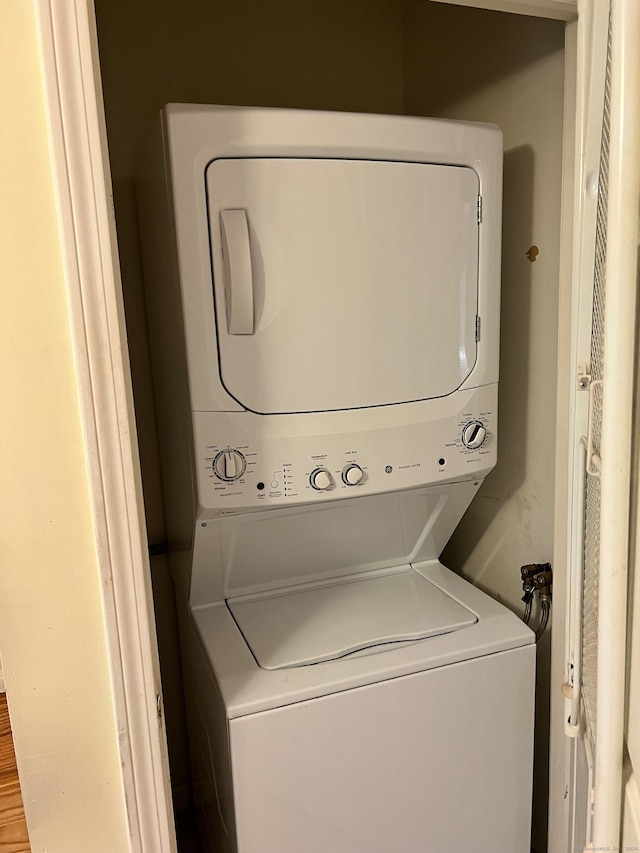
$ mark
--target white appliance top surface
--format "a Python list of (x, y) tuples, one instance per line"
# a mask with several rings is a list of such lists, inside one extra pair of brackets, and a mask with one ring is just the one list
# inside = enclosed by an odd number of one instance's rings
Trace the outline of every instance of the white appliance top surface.
[(409, 566), (405, 566), (390, 572), (361, 576), (338, 582), (265, 596), (229, 601), (228, 606), (259, 665), (266, 669), (280, 669), (307, 665), (337, 659), (358, 651), (385, 644), (419, 640), (457, 630), (478, 621), (476, 616)]
[(414, 642), (384, 645), (368, 652), (307, 666), (269, 670), (258, 665), (229, 610), (224, 602), (192, 608), (193, 624), (201, 651), (216, 676), (217, 685), (229, 719), (383, 681), (529, 645), (535, 655), (534, 634), (519, 618), (503, 606), (436, 561), (413, 565), (414, 570), (476, 617), (476, 621), (463, 628)]
[[(470, 376), (477, 359), (476, 316), (478, 309), (478, 174), (469, 167), (367, 160), (268, 158), (216, 158), (207, 168), (207, 188), (221, 382), (230, 395), (249, 410), (265, 414), (328, 411), (386, 405), (448, 396)], [(248, 238), (224, 246), (225, 218), (239, 213)], [(229, 319), (232, 304), (239, 321)]]

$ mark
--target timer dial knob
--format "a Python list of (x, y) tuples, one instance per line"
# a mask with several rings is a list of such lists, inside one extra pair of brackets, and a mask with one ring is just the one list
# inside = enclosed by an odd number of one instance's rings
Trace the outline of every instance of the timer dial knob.
[(239, 479), (244, 473), (246, 469), (246, 461), (244, 456), (237, 449), (226, 449), (215, 456), (212, 466), (214, 474), (221, 480), (228, 482), (232, 482)]
[(319, 491), (325, 491), (331, 489), (334, 485), (334, 481), (329, 471), (323, 467), (314, 469), (310, 476), (310, 485), (315, 489)]
[(358, 485), (362, 482), (364, 475), (362, 468), (357, 463), (350, 463), (343, 468), (342, 475), (342, 479), (345, 484), (349, 486), (354, 486)]
[(462, 441), (465, 447), (475, 450), (481, 447), (485, 440), (487, 435), (487, 431), (485, 425), (480, 421), (474, 420), (465, 425), (462, 432)]

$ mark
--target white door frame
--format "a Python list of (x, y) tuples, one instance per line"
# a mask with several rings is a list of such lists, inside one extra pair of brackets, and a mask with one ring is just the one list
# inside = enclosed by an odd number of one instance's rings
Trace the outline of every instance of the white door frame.
[(101, 578), (109, 658), (131, 853), (170, 853), (176, 849), (151, 588), (151, 581), (115, 226), (93, 3), (89, 0), (34, 0), (39, 32), (57, 210), (79, 388), (93, 518)]
[(571, 704), (561, 691), (561, 686), (571, 678), (567, 669), (568, 650), (576, 638), (569, 635), (575, 624), (567, 618), (570, 603), (572, 570), (578, 571), (581, 554), (575, 552), (581, 512), (575, 501), (583, 475), (578, 471), (580, 454), (577, 444), (587, 418), (588, 391), (577, 393), (577, 360), (579, 352), (589, 351), (591, 328), (593, 271), (597, 198), (594, 192), (599, 168), (604, 87), (603, 56), (594, 63), (594, 3), (583, 4), (578, 22), (569, 26), (566, 31), (565, 104), (560, 282), (558, 326), (558, 349), (554, 531), (554, 603), (552, 623), (549, 790), (549, 830), (548, 845), (550, 853), (564, 853), (575, 848), (574, 768), (576, 759), (576, 744), (567, 735)]
[[(577, 370), (580, 359), (589, 370), (596, 213), (609, 0), (588, 0), (582, 5), (577, 34), (578, 54), (573, 193), (573, 211), (567, 197), (562, 214), (571, 225), (573, 253), (564, 263), (566, 294), (561, 293), (556, 471), (555, 563), (561, 591), (571, 598), (566, 623), (556, 595), (552, 657), (552, 708), (549, 853), (579, 849), (587, 842), (589, 850), (620, 849), (625, 702), (626, 600), (629, 530), (629, 510), (635, 323), (637, 206), (640, 183), (640, 113), (637, 96), (640, 70), (636, 47), (640, 30), (640, 17), (636, 0), (611, 0), (611, 35), (610, 153), (608, 168), (607, 265), (609, 272), (604, 311), (606, 348), (600, 450), (596, 466), (588, 461), (585, 467), (601, 478), (597, 690), (598, 722), (594, 768), (589, 765), (591, 750), (585, 747), (583, 728), (580, 724), (580, 675), (584, 532), (582, 528), (583, 506), (579, 496), (585, 473), (584, 443), (588, 460), (592, 459), (590, 444), (587, 407), (590, 392), (577, 390)], [(563, 681), (565, 699), (558, 690)]]

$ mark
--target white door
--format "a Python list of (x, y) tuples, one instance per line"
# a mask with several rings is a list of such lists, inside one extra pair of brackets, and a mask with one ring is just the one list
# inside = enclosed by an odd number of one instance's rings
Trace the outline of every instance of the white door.
[[(637, 212), (637, 169), (627, 167), (637, 140), (638, 83), (631, 84), (634, 61), (627, 61), (632, 50), (623, 40), (637, 38), (638, 14), (622, 1), (610, 3), (597, 1), (584, 7), (578, 29), (576, 147), (570, 361), (575, 378), (569, 401), (569, 476), (566, 550), (559, 548), (555, 559), (567, 569), (565, 637), (554, 636), (554, 656), (564, 646), (564, 703), (551, 728), (563, 726), (566, 742), (552, 738), (551, 766), (565, 764), (563, 791), (552, 780), (550, 851), (579, 851), (585, 849), (620, 849), (622, 772), (624, 759), (633, 778), (633, 762), (624, 740), (626, 650), (625, 646), (627, 545), (630, 525), (631, 438)], [(631, 802), (626, 814), (626, 841), (631, 841), (630, 808), (640, 814), (640, 804)], [(563, 803), (563, 821), (554, 821), (561, 795)], [(557, 542), (562, 542), (563, 533), (557, 531)], [(624, 199), (631, 193), (633, 204)]]

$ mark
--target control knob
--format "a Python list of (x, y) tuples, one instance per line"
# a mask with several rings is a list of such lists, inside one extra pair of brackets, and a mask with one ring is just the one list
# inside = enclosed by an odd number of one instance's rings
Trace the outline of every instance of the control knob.
[(466, 424), (462, 431), (462, 442), (466, 448), (474, 450), (480, 448), (486, 439), (487, 433), (485, 425), (481, 421), (475, 420)]
[(214, 474), (221, 480), (228, 482), (232, 482), (238, 480), (244, 473), (246, 469), (246, 461), (244, 456), (237, 449), (227, 449), (217, 454), (213, 461), (212, 467)]
[(334, 481), (329, 470), (323, 467), (320, 467), (311, 472), (310, 479), (310, 485), (315, 489), (319, 491), (325, 491), (331, 489), (334, 485)]
[(348, 486), (354, 486), (358, 485), (362, 482), (364, 475), (362, 468), (357, 463), (349, 463), (342, 471), (342, 481)]

